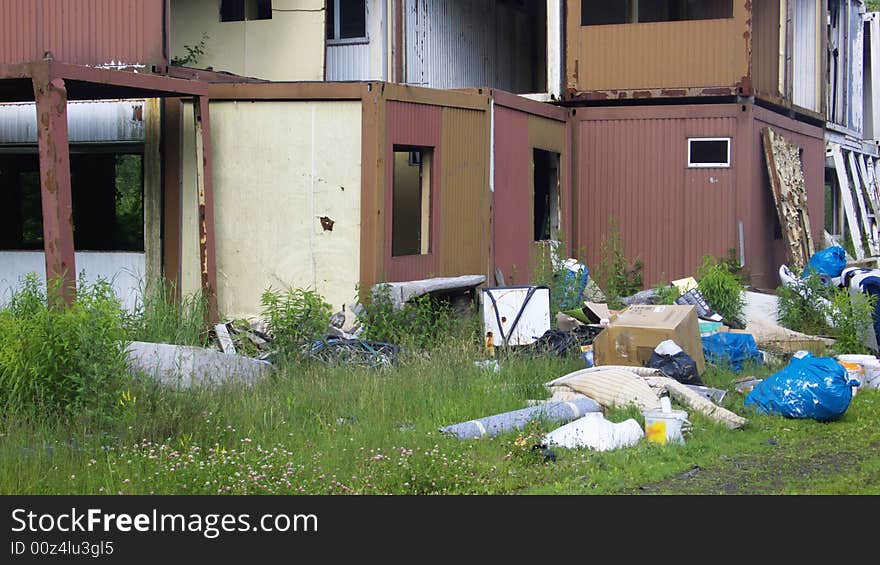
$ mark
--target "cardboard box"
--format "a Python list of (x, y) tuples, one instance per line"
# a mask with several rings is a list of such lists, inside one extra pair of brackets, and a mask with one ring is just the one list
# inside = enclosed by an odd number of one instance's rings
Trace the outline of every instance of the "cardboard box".
[(634, 305), (623, 311), (594, 340), (594, 354), (596, 365), (646, 366), (649, 361), (656, 346), (661, 342), (668, 339), (675, 341), (695, 362), (701, 375), (706, 369), (697, 314), (694, 306), (666, 305)]

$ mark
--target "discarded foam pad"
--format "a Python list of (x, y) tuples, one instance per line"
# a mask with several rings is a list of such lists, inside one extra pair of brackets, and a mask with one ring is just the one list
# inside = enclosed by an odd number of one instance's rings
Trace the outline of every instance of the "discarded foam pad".
[(605, 407), (635, 405), (642, 410), (660, 409), (659, 397), (651, 388), (646, 381), (629, 368), (603, 366), (579, 370), (554, 380), (546, 384), (554, 394), (558, 389), (569, 389), (583, 394)]
[(567, 448), (576, 448), (585, 447), (600, 451), (606, 451), (635, 445), (645, 435), (639, 423), (634, 419), (629, 419), (619, 423), (614, 423), (605, 419), (601, 413), (592, 413), (562, 426), (545, 435), (544, 443)]

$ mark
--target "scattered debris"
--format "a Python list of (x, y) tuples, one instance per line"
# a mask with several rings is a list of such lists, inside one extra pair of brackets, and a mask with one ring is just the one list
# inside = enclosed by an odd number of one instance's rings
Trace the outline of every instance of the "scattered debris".
[(769, 127), (763, 130), (762, 135), (764, 153), (772, 192), (784, 238), (788, 248), (788, 254), (796, 272), (800, 272), (805, 266), (815, 250), (812, 238), (807, 203), (807, 196), (799, 146), (789, 141)]
[(753, 376), (749, 376), (742, 379), (736, 380), (734, 383), (734, 387), (738, 392), (746, 394), (752, 391), (754, 387), (763, 382), (763, 379), (758, 379)]
[(688, 384), (687, 387), (693, 391), (698, 393), (717, 404), (721, 404), (728, 391), (706, 386)]
[(680, 346), (696, 363), (698, 376), (705, 372), (705, 362), (696, 310), (693, 306), (667, 305), (648, 306), (644, 305), (635, 305), (628, 308), (619, 314), (602, 333), (597, 336), (594, 341), (595, 362), (600, 366), (606, 365), (647, 366), (657, 345), (665, 340), (670, 339)]
[(703, 384), (699, 376), (695, 361), (672, 339), (661, 341), (653, 351), (651, 358), (646, 366), (660, 370), (665, 375), (685, 384), (698, 385)]
[(440, 428), (440, 432), (452, 435), (462, 440), (486, 437), (493, 437), (506, 432), (523, 429), (530, 421), (540, 420), (546, 422), (560, 422), (565, 423), (581, 417), (590, 412), (600, 412), (602, 409), (600, 405), (588, 398), (581, 398), (568, 402), (550, 402), (510, 412), (495, 415)]
[(595, 338), (603, 329), (592, 325), (583, 325), (567, 332), (560, 329), (555, 330), (551, 329), (546, 331), (543, 335), (524, 349), (534, 356), (542, 356), (553, 355), (564, 357), (572, 352), (581, 353), (581, 348), (592, 344)]
[(221, 350), (225, 353), (230, 354), (236, 354), (236, 350), (232, 339), (230, 336), (228, 328), (226, 324), (216, 324), (215, 329), (216, 335), (218, 339)]
[(500, 366), (497, 360), (492, 359), (488, 360), (476, 361), (475, 360), (474, 365), (479, 368), (496, 372), (500, 372)]
[(556, 445), (567, 448), (574, 448), (587, 447), (597, 451), (606, 451), (635, 445), (645, 435), (639, 423), (632, 418), (619, 423), (614, 423), (605, 419), (602, 413), (597, 412), (588, 414), (576, 420), (562, 426), (545, 435), (544, 440), (548, 445)]
[(457, 277), (445, 277), (401, 282), (381, 283), (373, 286), (374, 293), (380, 288), (384, 287), (389, 289), (392, 302), (395, 308), (402, 308), (407, 301), (428, 294), (435, 294), (439, 293), (448, 294), (474, 292), (474, 289), (486, 281), (486, 277), (482, 275), (466, 275)]
[(547, 331), (551, 329), (550, 318), (550, 290), (544, 286), (519, 286), (515, 287), (482, 287), (482, 318), (484, 335), (490, 331), (494, 337), (494, 346), (499, 347), (528, 345), (534, 342)]
[(735, 372), (741, 372), (747, 364), (760, 365), (764, 363), (763, 355), (758, 349), (753, 336), (747, 333), (719, 332), (702, 338), (704, 355), (708, 362), (731, 370)]
[(645, 420), (645, 434), (649, 442), (663, 444), (684, 444), (684, 439), (682, 435), (682, 428), (685, 423), (689, 423), (687, 419), (688, 413), (680, 410), (651, 410), (643, 412), (643, 416)]
[(207, 348), (135, 341), (130, 344), (126, 351), (130, 366), (134, 370), (155, 378), (162, 384), (182, 388), (229, 383), (252, 385), (272, 369), (272, 365), (268, 362), (241, 355), (227, 353)]
[(312, 342), (306, 351), (306, 357), (331, 366), (348, 365), (359, 365), (373, 368), (388, 367), (396, 364), (401, 350), (399, 346), (390, 343), (342, 338), (331, 335), (327, 335)]
[(759, 413), (780, 415), (789, 418), (809, 418), (821, 421), (829, 421), (839, 419), (848, 408), (852, 398), (851, 386), (856, 382), (848, 377), (846, 370), (837, 360), (827, 357), (817, 357), (808, 352), (804, 351), (795, 354), (788, 366), (772, 375), (756, 386), (745, 398), (744, 406), (755, 406)]

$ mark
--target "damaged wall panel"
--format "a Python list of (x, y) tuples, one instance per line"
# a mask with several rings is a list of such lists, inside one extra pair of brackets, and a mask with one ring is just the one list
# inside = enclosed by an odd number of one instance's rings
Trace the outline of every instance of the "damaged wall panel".
[(772, 192), (783, 234), (789, 253), (789, 266), (796, 272), (801, 272), (804, 268), (815, 250), (812, 238), (805, 183), (799, 147), (768, 127), (762, 133), (765, 158)]
[[(270, 286), (281, 289), (288, 287), (318, 288), (336, 310), (354, 298), (354, 289), (359, 279), (361, 107), (358, 101), (263, 101), (257, 102), (215, 101), (211, 103), (214, 165), (216, 241), (219, 310), (228, 315), (254, 316), (260, 312), (260, 294)], [(198, 273), (189, 267), (198, 264), (195, 217), (188, 213), (184, 227), (184, 293), (197, 289)], [(193, 177), (187, 174), (183, 185), (185, 202), (195, 202)], [(185, 150), (185, 171), (193, 171), (191, 148)], [(333, 219), (333, 231), (325, 230), (321, 217)], [(196, 207), (184, 203), (184, 212)]]

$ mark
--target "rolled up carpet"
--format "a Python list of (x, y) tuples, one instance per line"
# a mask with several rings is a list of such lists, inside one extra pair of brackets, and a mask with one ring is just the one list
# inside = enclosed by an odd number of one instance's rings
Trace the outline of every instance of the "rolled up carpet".
[(661, 405), (657, 393), (649, 386), (647, 382), (629, 367), (603, 366), (579, 370), (546, 383), (552, 393), (556, 394), (561, 391), (570, 390), (581, 393), (594, 400), (604, 407), (616, 406), (623, 407), (634, 405), (643, 410), (659, 409)]
[(579, 418), (590, 412), (602, 412), (602, 407), (596, 402), (588, 398), (581, 398), (568, 402), (551, 402), (514, 411), (486, 417), (440, 428), (440, 432), (452, 435), (462, 440), (496, 436), (500, 434), (524, 428), (527, 423), (537, 420), (542, 420), (547, 422), (566, 423)]

